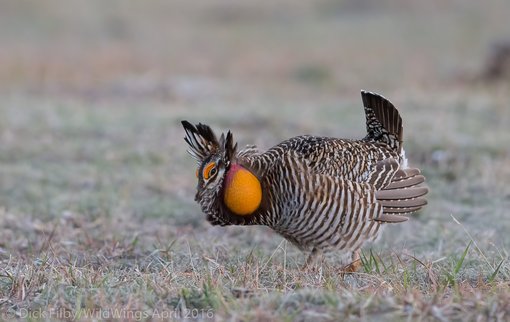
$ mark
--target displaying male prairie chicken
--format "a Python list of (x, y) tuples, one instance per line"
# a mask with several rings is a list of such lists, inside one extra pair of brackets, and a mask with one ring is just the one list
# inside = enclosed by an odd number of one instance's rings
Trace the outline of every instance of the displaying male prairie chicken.
[(392, 103), (378, 94), (361, 91), (366, 118), (367, 135), (363, 139), (354, 140), (302, 135), (284, 141), (265, 152), (259, 152), (254, 145), (238, 151), (230, 131), (218, 139), (210, 127), (203, 124), (193, 125), (186, 121), (181, 121), (186, 133), (185, 141), (189, 144), (189, 152), (198, 162), (197, 176), (198, 182), (195, 200), (199, 203), (209, 222), (214, 225), (267, 225), (305, 252), (310, 250), (309, 263), (320, 253), (330, 251), (340, 251), (342, 263), (349, 264), (345, 270), (354, 272), (359, 266), (359, 250), (365, 242), (375, 240), (386, 223), (401, 223), (408, 219), (405, 215), (418, 211), (427, 203), (423, 196), (429, 191), (420, 185), (425, 179), (416, 168), (408, 168), (402, 141), (403, 130), (401, 117)]

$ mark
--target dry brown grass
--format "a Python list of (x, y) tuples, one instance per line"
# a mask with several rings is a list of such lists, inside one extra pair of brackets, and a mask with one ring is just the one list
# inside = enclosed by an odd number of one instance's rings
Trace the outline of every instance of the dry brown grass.
[[(486, 45), (506, 35), (509, 6), (505, 1), (464, 1), (460, 6), (433, 0), (426, 3), (402, 1), (324, 1), (243, 3), (223, 0), (210, 2), (154, 1), (139, 3), (84, 1), (72, 3), (3, 1), (0, 13), (0, 294), (0, 319), (61, 320), (117, 319), (146, 320), (188, 316), (201, 320), (388, 320), (453, 320), (504, 321), (510, 317), (509, 211), (510, 201), (510, 135), (509, 80), (489, 84), (464, 81), (482, 67)], [(211, 227), (194, 203), (194, 162), (186, 155), (179, 120), (204, 121), (219, 130), (230, 128), (241, 145), (255, 143), (265, 149), (290, 136), (306, 133), (352, 137), (363, 136), (363, 117), (358, 91), (362, 88), (381, 92), (399, 107), (404, 117), (406, 149), (413, 163), (423, 169), (431, 189), (429, 207), (404, 225), (388, 227), (380, 241), (364, 250), (362, 271), (344, 277), (339, 273), (334, 253), (324, 264), (309, 271), (300, 270), (304, 255), (263, 227)]]

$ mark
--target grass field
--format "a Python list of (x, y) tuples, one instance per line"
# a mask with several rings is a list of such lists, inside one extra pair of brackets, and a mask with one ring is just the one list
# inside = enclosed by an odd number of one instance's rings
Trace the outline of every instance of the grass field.
[[(509, 1), (331, 1), (195, 1), (71, 1), (0, 1), (0, 320), (135, 320), (170, 319), (284, 321), (408, 321), (421, 320), (504, 321), (510, 319), (510, 130), (510, 79), (495, 82), (475, 81), (492, 42), (510, 37), (507, 18), (510, 13)], [(321, 266), (307, 272), (300, 269), (307, 256), (264, 227), (211, 227), (193, 200), (196, 182), (194, 161), (187, 155), (180, 120), (207, 123), (219, 131), (231, 129), (241, 146), (254, 143), (265, 149), (289, 137), (303, 133), (354, 138), (364, 136), (364, 122), (359, 89), (378, 91), (392, 100), (403, 114), (406, 151), (412, 164), (424, 170), (430, 190), (428, 207), (405, 224), (387, 227), (380, 241), (363, 249), (363, 267), (358, 273), (341, 276), (334, 254)]]

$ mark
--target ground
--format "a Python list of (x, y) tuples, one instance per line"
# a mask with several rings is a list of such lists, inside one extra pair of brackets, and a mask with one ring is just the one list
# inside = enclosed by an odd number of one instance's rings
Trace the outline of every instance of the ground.
[[(328, 1), (163, 1), (126, 2), (114, 1), (6, 1), (0, 7), (0, 319), (60, 320), (144, 320), (188, 317), (201, 320), (365, 321), (434, 320), (504, 321), (510, 318), (509, 264), (510, 150), (510, 81), (480, 79), (491, 43), (509, 38), (507, 19), (510, 9), (507, 1)], [(341, 276), (334, 254), (322, 265), (306, 271), (300, 269), (307, 256), (264, 227), (210, 227), (195, 201), (195, 163), (187, 153), (180, 121), (205, 122), (218, 131), (232, 130), (240, 145), (255, 144), (264, 149), (292, 136), (304, 133), (353, 138), (365, 135), (359, 89), (379, 92), (394, 102), (403, 116), (405, 148), (411, 164), (424, 170), (430, 190), (428, 207), (404, 224), (387, 226), (380, 241), (363, 249), (361, 271)]]

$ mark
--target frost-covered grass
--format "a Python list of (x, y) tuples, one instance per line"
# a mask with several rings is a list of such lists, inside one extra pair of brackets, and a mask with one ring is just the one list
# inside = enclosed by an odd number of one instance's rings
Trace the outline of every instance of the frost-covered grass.
[[(270, 1), (242, 4), (223, 1), (201, 3), (155, 1), (128, 5), (123, 2), (82, 1), (78, 6), (8, 1), (0, 12), (0, 22), (11, 28), (0, 28), (0, 179), (0, 319), (17, 318), (51, 320), (127, 319), (142, 320), (187, 317), (201, 319), (264, 320), (507, 320), (510, 314), (509, 264), (510, 151), (510, 86), (508, 82), (490, 84), (466, 82), (462, 75), (475, 71), (483, 62), (484, 45), (505, 34), (507, 5), (496, 1), (482, 4), (473, 1), (461, 8), (419, 3), (403, 8), (395, 3), (341, 6), (331, 1), (287, 3), (283, 11)], [(398, 106), (404, 119), (406, 150), (412, 164), (422, 168), (430, 188), (428, 207), (405, 224), (386, 227), (381, 240), (363, 250), (361, 271), (342, 276), (333, 253), (323, 264), (304, 272), (301, 268), (306, 256), (264, 227), (210, 227), (194, 202), (195, 164), (186, 153), (180, 119), (208, 123), (217, 131), (231, 129), (241, 145), (254, 143), (265, 149), (290, 136), (306, 133), (360, 138), (364, 129), (359, 88), (381, 92)]]

